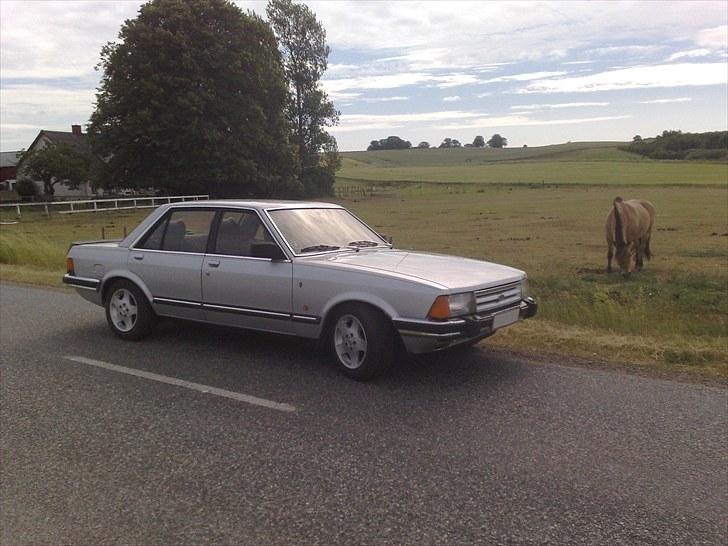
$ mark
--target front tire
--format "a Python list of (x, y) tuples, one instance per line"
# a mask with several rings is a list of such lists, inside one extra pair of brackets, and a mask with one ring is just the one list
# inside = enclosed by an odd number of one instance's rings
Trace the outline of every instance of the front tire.
[(106, 317), (110, 328), (115, 335), (126, 340), (140, 340), (149, 335), (155, 326), (157, 317), (143, 292), (132, 281), (120, 280), (113, 283), (108, 292), (105, 303)]
[(385, 316), (377, 310), (361, 304), (347, 304), (338, 308), (330, 323), (330, 327), (327, 337), (330, 352), (340, 369), (351, 378), (362, 381), (369, 380), (383, 373), (391, 366), (394, 352), (394, 333), (391, 325)]

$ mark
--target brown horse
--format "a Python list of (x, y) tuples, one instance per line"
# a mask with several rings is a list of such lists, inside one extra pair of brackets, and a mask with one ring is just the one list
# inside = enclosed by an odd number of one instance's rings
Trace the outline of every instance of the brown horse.
[(616, 260), (623, 275), (628, 276), (632, 270), (632, 256), (635, 256), (635, 264), (638, 271), (642, 269), (644, 257), (649, 260), (652, 256), (650, 249), (650, 239), (655, 217), (655, 208), (649, 201), (641, 200), (631, 200), (625, 201), (620, 197), (616, 197), (606, 221), (606, 232), (608, 247), (608, 257), (607, 272), (612, 272), (611, 263), (616, 251)]

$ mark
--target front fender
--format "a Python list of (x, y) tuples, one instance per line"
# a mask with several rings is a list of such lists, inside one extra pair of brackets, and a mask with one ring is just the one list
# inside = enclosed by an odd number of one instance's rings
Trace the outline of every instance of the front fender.
[(378, 308), (391, 319), (399, 315), (393, 306), (382, 298), (370, 293), (358, 291), (351, 291), (337, 294), (328, 301), (323, 308), (322, 317), (325, 320), (331, 310), (336, 306), (342, 303), (351, 302), (363, 302)]

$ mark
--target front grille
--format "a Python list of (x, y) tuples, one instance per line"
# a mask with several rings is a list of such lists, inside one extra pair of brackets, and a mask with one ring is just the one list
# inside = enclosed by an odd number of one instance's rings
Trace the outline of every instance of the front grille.
[(477, 310), (478, 315), (485, 315), (499, 310), (517, 305), (521, 299), (521, 283), (519, 281), (490, 288), (475, 291)]

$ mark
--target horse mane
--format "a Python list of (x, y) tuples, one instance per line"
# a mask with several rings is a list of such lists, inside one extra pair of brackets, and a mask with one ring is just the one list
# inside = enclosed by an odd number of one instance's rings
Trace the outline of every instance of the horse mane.
[(615, 221), (615, 242), (618, 247), (624, 246), (626, 243), (624, 239), (622, 220), (620, 215), (619, 210), (618, 204), (623, 202), (622, 198), (618, 196), (614, 200), (613, 204)]

